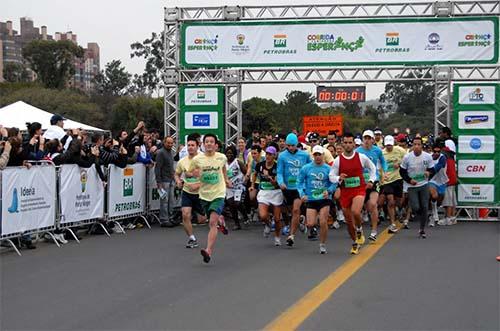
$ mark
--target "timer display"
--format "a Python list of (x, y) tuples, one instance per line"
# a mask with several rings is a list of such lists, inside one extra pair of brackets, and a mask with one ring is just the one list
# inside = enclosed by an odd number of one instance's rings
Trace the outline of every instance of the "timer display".
[(351, 86), (345, 87), (333, 87), (317, 86), (317, 102), (320, 103), (346, 102), (365, 102), (366, 89), (364, 86), (356, 87)]

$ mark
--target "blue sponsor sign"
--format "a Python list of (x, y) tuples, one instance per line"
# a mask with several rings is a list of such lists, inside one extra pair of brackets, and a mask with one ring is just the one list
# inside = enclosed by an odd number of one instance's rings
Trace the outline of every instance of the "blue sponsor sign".
[(193, 117), (192, 122), (193, 126), (198, 127), (209, 127), (210, 125), (210, 115), (208, 114), (194, 114)]

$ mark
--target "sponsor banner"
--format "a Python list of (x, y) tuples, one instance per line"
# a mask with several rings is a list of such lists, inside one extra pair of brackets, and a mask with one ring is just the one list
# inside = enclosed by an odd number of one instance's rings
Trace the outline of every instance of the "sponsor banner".
[(185, 112), (185, 129), (218, 129), (218, 112)]
[(30, 169), (24, 168), (9, 168), (2, 170), (2, 202), (1, 235), (5, 235), (49, 227), (55, 225), (56, 209), (56, 171), (54, 166), (34, 166)]
[(490, 154), (495, 153), (495, 136), (491, 135), (462, 135), (458, 137), (458, 154), (465, 154), (469, 153), (476, 154)]
[(480, 105), (495, 104), (496, 100), (495, 99), (495, 86), (489, 86), (480, 85), (476, 86), (459, 86), (459, 96), (458, 100), (459, 104), (466, 105)]
[(218, 88), (185, 88), (184, 102), (186, 106), (206, 106), (204, 105), (210, 106), (219, 105), (218, 96)]
[(445, 18), (370, 20), (342, 20), (267, 22), (257, 22), (185, 23), (182, 27), (181, 63), (188, 67), (216, 66), (223, 67), (342, 65), (364, 64), (369, 65), (393, 64), (497, 63), (498, 56), (498, 17), (484, 17), (482, 18)]
[(458, 114), (458, 128), (466, 130), (469, 129), (495, 129), (495, 111), (460, 111)]
[(154, 167), (148, 169), (148, 190), (147, 195), (148, 193), (149, 209), (152, 210), (159, 210), (160, 208), (160, 199), (157, 187), (157, 183), (155, 179), (155, 176)]
[(458, 178), (495, 178), (495, 160), (467, 160), (463, 159), (458, 161)]
[(337, 135), (343, 135), (343, 119), (342, 115), (336, 115), (334, 116), (303, 116), (303, 132), (316, 132), (322, 136), (326, 136), (329, 131), (333, 131), (338, 130)]
[(495, 185), (491, 184), (458, 184), (458, 202), (461, 202), (465, 204), (470, 203), (490, 203), (494, 202), (494, 195)]
[(81, 168), (77, 165), (62, 165), (60, 171), (60, 190), (61, 220), (61, 224), (101, 218), (104, 216), (104, 186), (97, 173), (95, 166), (88, 168)]
[(135, 164), (133, 165), (128, 165), (125, 169), (111, 165), (109, 168), (109, 180), (108, 184), (109, 188), (108, 201), (108, 213), (109, 217), (123, 216), (145, 212), (146, 194), (146, 167), (142, 164)]

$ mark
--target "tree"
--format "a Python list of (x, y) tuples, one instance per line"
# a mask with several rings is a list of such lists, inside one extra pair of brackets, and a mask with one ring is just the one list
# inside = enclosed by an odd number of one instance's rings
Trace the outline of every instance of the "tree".
[(317, 115), (321, 109), (315, 102), (315, 97), (309, 92), (304, 92), (295, 90), (286, 94), (285, 100), (280, 103), (280, 109), (272, 115), (276, 117), (277, 123), (280, 123), (281, 129), (283, 131), (289, 132), (294, 129), (301, 131), (303, 122), (303, 116)]
[(143, 74), (134, 76), (134, 85), (138, 87), (152, 91), (157, 91), (160, 87), (162, 73), (164, 66), (164, 52), (163, 33), (158, 34), (153, 32), (151, 38), (144, 40), (142, 43), (138, 42), (131, 44), (132, 53), (130, 54), (131, 58), (138, 57), (143, 57), (146, 61), (145, 69)]
[(118, 96), (126, 94), (128, 92), (127, 89), (129, 87), (131, 78), (131, 74), (129, 74), (121, 64), (121, 60), (114, 60), (106, 64), (105, 70), (101, 70), (99, 74), (95, 76), (94, 81), (96, 87), (96, 91), (101, 94), (107, 95)]
[(144, 121), (147, 128), (156, 128), (161, 130), (163, 127), (163, 99), (161, 98), (123, 96), (117, 99), (112, 109), (111, 116), (111, 123), (110, 128), (114, 133), (118, 133), (121, 129), (129, 130), (133, 129), (140, 120)]
[(63, 41), (43, 40), (34, 40), (24, 47), (22, 52), (24, 57), (29, 63), (33, 71), (37, 73), (39, 79), (45, 87), (49, 88), (64, 89), (68, 80), (74, 73), (74, 59), (82, 57), (84, 53), (83, 49), (72, 42), (67, 40)]
[(261, 132), (266, 132), (274, 129), (277, 124), (273, 117), (273, 113), (280, 107), (277, 103), (271, 99), (267, 99), (256, 97), (243, 101), (242, 106), (242, 119), (244, 124), (243, 131), (243, 136), (249, 136), (253, 130), (258, 130)]
[(3, 73), (4, 80), (10, 83), (28, 82), (29, 80), (29, 73), (26, 67), (22, 64), (10, 62), (7, 62), (4, 64)]

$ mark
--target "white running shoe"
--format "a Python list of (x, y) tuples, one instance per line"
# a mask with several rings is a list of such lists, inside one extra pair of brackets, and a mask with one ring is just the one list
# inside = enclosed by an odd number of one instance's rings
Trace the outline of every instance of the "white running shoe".
[(334, 229), (339, 229), (340, 227), (340, 225), (338, 221), (334, 221), (333, 226)]
[(368, 213), (364, 212), (362, 216), (362, 222), (364, 223), (368, 223), (369, 221), (369, 217)]
[(455, 217), (451, 218), (450, 217), (448, 225), (456, 225), (457, 223), (457, 221)]
[(343, 222), (345, 222), (345, 217), (342, 210), (338, 210), (337, 213), (337, 220)]
[(266, 224), (265, 224), (263, 233), (264, 237), (267, 237), (265, 238), (269, 237), (271, 230), (271, 228)]
[(432, 215), (429, 217), (429, 221), (428, 226), (430, 227), (434, 227), (436, 222), (435, 221), (433, 216)]
[(274, 237), (274, 245), (277, 246), (281, 246), (281, 241), (280, 237)]
[(325, 254), (327, 253), (326, 244), (322, 243), (321, 244), (320, 242), (319, 247), (320, 254)]
[(448, 225), (448, 218), (446, 218), (439, 220), (437, 223), (437, 225), (441, 226), (445, 226)]

